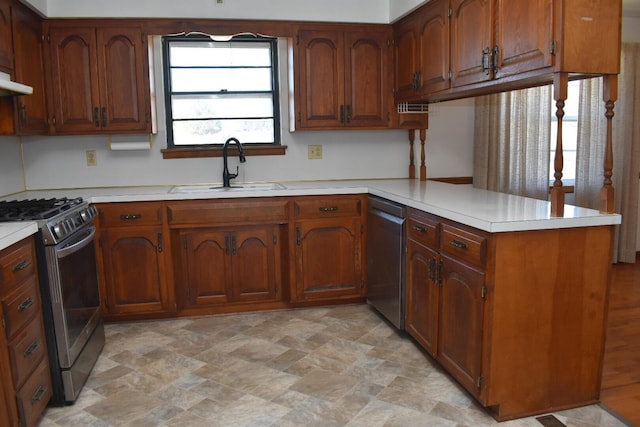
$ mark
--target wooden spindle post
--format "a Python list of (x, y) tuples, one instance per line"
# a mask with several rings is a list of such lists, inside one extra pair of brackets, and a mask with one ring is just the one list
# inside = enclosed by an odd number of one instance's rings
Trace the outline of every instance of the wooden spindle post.
[(618, 93), (618, 82), (617, 75), (607, 75), (603, 77), (603, 100), (605, 103), (605, 117), (607, 121), (606, 132), (606, 140), (604, 162), (603, 168), (604, 172), (603, 186), (600, 192), (600, 212), (605, 213), (613, 213), (615, 208), (614, 199), (615, 193), (612, 180), (613, 170), (613, 149), (612, 120), (614, 116), (614, 108)]
[(425, 149), (426, 133), (426, 129), (422, 128), (421, 130), (420, 128), (421, 151), (421, 155), (420, 176), (420, 181), (426, 181), (427, 179), (426, 166), (425, 159), (426, 161)]
[(415, 174), (414, 147), (415, 133), (415, 129), (409, 129), (408, 132), (408, 136), (410, 144), (410, 148), (409, 157), (410, 161), (409, 166), (409, 178), (411, 179), (415, 179), (416, 175)]
[(568, 95), (568, 73), (556, 73), (554, 76), (554, 98), (556, 102), (557, 132), (556, 148), (554, 160), (554, 176), (555, 180), (552, 187), (550, 195), (551, 203), (551, 210), (550, 215), (554, 217), (562, 217), (564, 214), (564, 209), (565, 195), (562, 182), (563, 170), (563, 149), (562, 126), (562, 122), (564, 115), (564, 111), (565, 101)]

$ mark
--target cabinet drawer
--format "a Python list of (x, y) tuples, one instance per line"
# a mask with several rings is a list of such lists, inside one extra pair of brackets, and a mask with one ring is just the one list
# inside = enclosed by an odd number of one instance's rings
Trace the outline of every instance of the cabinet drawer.
[(168, 212), (169, 224), (173, 226), (180, 225), (200, 225), (204, 226), (245, 223), (287, 223), (289, 203), (287, 199), (269, 199), (211, 200), (202, 201), (173, 203), (168, 205)]
[(2, 251), (2, 256), (0, 256), (0, 291), (5, 292), (21, 282), (24, 279), (30, 275), (35, 274), (36, 268), (34, 245), (32, 238), (28, 238), (9, 247)]
[(358, 216), (362, 215), (362, 206), (363, 200), (359, 197), (336, 197), (330, 196), (328, 197), (322, 197), (306, 198), (295, 200), (294, 205), (294, 214), (296, 218), (324, 218), (335, 217)]
[(30, 426), (35, 426), (45, 408), (52, 396), (51, 387), (51, 380), (48, 360), (45, 358), (35, 371), (29, 378), (23, 387), (16, 393), (16, 400), (21, 421), (21, 425)]
[(442, 238), (441, 243), (441, 251), (452, 256), (477, 266), (484, 267), (486, 255), (486, 244), (487, 240), (486, 236), (456, 227), (449, 224), (442, 224), (441, 234)]
[(411, 212), (407, 220), (407, 234), (408, 238), (432, 248), (437, 249), (439, 241), (438, 239), (439, 235), (439, 221), (435, 218), (423, 213)]
[(150, 226), (151, 225), (162, 225), (162, 205), (159, 203), (120, 203), (98, 205), (99, 213), (100, 225), (104, 227)]
[(2, 300), (2, 306), (4, 314), (6, 336), (9, 339), (32, 318), (41, 312), (40, 297), (36, 278), (34, 275)]
[(15, 387), (18, 388), (24, 383), (29, 375), (42, 360), (45, 356), (46, 350), (44, 339), (44, 332), (39, 318), (34, 318), (24, 330), (19, 334), (15, 338), (9, 345), (9, 350)]

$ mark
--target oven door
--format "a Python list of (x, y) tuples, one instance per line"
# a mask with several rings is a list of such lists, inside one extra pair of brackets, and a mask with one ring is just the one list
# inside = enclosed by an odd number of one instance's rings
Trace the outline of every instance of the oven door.
[(62, 369), (71, 367), (93, 332), (96, 326), (101, 320), (99, 290), (94, 243), (95, 227), (89, 226), (75, 233), (67, 239), (55, 246), (50, 246), (46, 248), (55, 332), (60, 365)]

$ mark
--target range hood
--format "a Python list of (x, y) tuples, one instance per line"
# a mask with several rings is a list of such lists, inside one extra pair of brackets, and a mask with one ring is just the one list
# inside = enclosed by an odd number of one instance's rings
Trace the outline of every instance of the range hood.
[(28, 95), (33, 94), (33, 88), (29, 86), (19, 83), (12, 81), (9, 74), (0, 71), (0, 96)]

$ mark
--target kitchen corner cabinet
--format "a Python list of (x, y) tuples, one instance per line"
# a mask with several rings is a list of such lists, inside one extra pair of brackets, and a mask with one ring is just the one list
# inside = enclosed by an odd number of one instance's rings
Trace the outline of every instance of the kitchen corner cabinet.
[(488, 233), (413, 209), (409, 209), (407, 233), (407, 290), (406, 331), (454, 378), (499, 421), (594, 403), (598, 401), (605, 323), (607, 289), (602, 283), (609, 283), (612, 226)]
[(289, 202), (287, 198), (269, 198), (265, 199), (202, 200), (172, 202), (167, 205), (169, 224), (172, 231), (172, 246), (175, 269), (176, 292), (180, 312), (184, 314), (198, 314), (275, 307), (284, 299), (283, 268), (284, 258), (282, 254), (286, 247), (286, 224), (288, 220)]
[(364, 207), (366, 202), (363, 196), (322, 196), (318, 197), (299, 197), (294, 202), (294, 235), (293, 252), (295, 267), (295, 301), (303, 301), (361, 299), (365, 296), (364, 273), (362, 269), (364, 254), (364, 232), (365, 226)]
[(147, 133), (151, 131), (151, 107), (147, 40), (139, 25), (115, 24), (102, 27), (80, 26), (76, 23), (55, 22), (47, 25), (49, 47), (47, 64), (50, 77), (49, 90), (50, 110), (57, 134)]
[(49, 133), (49, 128), (44, 68), (42, 19), (33, 12), (25, 7), (16, 5), (13, 9), (12, 14), (13, 30), (14, 34), (13, 39), (15, 54), (15, 80), (33, 87), (33, 94), (26, 96), (16, 96), (16, 134), (23, 135), (41, 135)]
[(163, 214), (162, 203), (155, 202), (97, 204), (99, 215), (99, 233), (98, 240), (99, 266), (101, 278), (101, 299), (107, 320), (137, 316), (160, 316), (176, 312), (174, 298), (169, 286), (165, 248), (169, 240), (163, 228)]
[(360, 30), (345, 30), (333, 28), (306, 30), (301, 30), (296, 38), (296, 44), (294, 48), (296, 65), (296, 129), (339, 129), (352, 128), (367, 129), (386, 128), (390, 126), (391, 98), (391, 60), (390, 35), (386, 27), (381, 26)]
[(51, 397), (51, 380), (41, 308), (40, 292), (38, 280), (34, 239), (30, 237), (0, 251), (0, 317), (2, 321), (2, 329), (0, 337), (0, 423), (4, 426), (19, 426), (32, 427), (36, 426)]
[(10, 73), (13, 69), (13, 56), (12, 33), (11, 16), (12, 0), (0, 0), (0, 71)]

